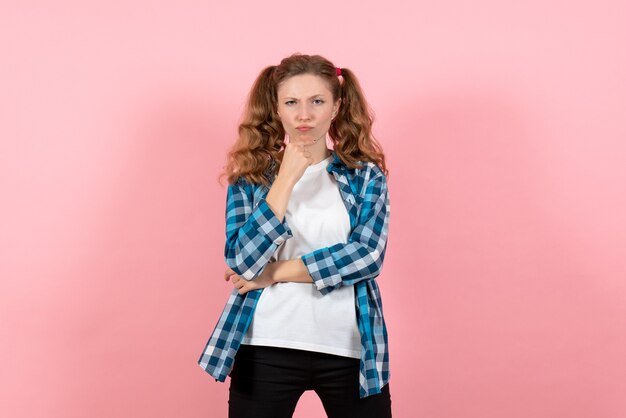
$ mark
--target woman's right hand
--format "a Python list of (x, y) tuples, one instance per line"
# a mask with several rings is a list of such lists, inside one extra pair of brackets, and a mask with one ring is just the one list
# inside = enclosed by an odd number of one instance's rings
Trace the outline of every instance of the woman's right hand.
[(275, 180), (265, 198), (268, 205), (280, 222), (283, 222), (292, 190), (305, 172), (307, 167), (311, 165), (313, 161), (312, 154), (308, 146), (314, 143), (313, 139), (304, 138), (300, 138), (295, 141), (290, 140), (285, 146), (281, 164)]
[(285, 146), (283, 157), (278, 174), (277, 175), (295, 185), (305, 172), (307, 167), (313, 162), (312, 155), (307, 146), (314, 144), (313, 138), (309, 140), (296, 142), (290, 140)]

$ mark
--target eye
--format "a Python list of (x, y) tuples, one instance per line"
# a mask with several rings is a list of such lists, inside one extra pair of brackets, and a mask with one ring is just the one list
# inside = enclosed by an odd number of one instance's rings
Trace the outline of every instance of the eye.
[(287, 100), (285, 103), (285, 105), (290, 106), (296, 103), (295, 102), (294, 100)]
[(313, 102), (315, 104), (319, 104), (317, 105), (325, 103), (323, 99), (314, 99)]

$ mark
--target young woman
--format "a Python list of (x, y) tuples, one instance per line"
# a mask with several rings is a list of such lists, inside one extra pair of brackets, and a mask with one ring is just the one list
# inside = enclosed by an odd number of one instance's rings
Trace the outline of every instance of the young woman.
[(387, 188), (385, 159), (380, 146), (371, 133), (372, 118), (357, 79), (350, 69), (336, 67), (324, 57), (295, 54), (262, 71), (252, 87), (237, 141), (230, 152), (225, 174), (229, 181), (226, 206), (225, 280), (230, 280), (234, 288), (221, 316), (198, 362), (202, 368), (220, 382), (230, 375), (229, 416), (234, 418), (291, 417), (301, 394), (308, 389), (318, 393), (328, 417), (391, 417), (387, 331), (383, 316), (381, 297), (376, 279), (381, 270), (386, 249), (390, 208)]

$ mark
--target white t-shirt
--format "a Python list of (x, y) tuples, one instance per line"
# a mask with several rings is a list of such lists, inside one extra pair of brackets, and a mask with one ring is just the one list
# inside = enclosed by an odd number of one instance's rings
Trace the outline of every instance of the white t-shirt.
[[(257, 304), (252, 321), (241, 344), (285, 347), (320, 352), (355, 358), (359, 358), (361, 349), (360, 336), (357, 323), (354, 286), (341, 286), (323, 296), (312, 283), (284, 282), (275, 284), (264, 289)], [(308, 167), (293, 189), (285, 215), (286, 222), (294, 236), (285, 241), (277, 250), (272, 261), (295, 259), (318, 249), (340, 243), (346, 243), (350, 232), (350, 219), (335, 178), (325, 170), (331, 161), (331, 157)]]

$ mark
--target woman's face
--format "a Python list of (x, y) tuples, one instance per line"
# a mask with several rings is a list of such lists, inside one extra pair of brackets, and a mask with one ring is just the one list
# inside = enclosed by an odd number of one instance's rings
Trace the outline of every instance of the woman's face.
[(278, 102), (277, 110), (284, 129), (291, 141), (297, 143), (303, 140), (324, 138), (330, 126), (334, 113), (339, 109), (339, 101), (333, 102), (332, 94), (325, 81), (321, 77), (311, 74), (303, 74), (288, 78), (279, 85), (277, 90)]

